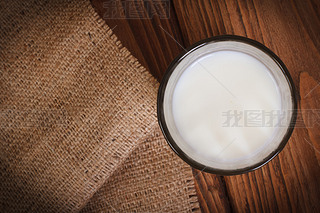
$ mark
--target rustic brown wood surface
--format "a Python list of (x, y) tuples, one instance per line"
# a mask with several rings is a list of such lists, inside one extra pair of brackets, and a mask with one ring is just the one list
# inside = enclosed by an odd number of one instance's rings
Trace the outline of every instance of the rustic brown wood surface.
[[(316, 0), (258, 0), (162, 0), (160, 5), (158, 0), (92, 0), (93, 5), (99, 14), (113, 30), (121, 41), (157, 79), (161, 79), (169, 63), (186, 47), (202, 39), (217, 35), (230, 34), (245, 36), (261, 42), (277, 54), (287, 66), (296, 86), (299, 103), (299, 110), (297, 124), (292, 136), (284, 150), (278, 156), (265, 166), (253, 172), (241, 175), (224, 177), (193, 170), (200, 204), (202, 212), (290, 212), (320, 212), (320, 126), (320, 118), (319, 114), (320, 102), (320, 1)], [(120, 16), (118, 12), (126, 14), (126, 18)]]

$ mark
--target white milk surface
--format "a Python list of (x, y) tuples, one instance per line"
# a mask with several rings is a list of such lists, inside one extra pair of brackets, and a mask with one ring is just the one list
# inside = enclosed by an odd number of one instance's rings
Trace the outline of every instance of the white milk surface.
[[(232, 161), (249, 157), (249, 156), (262, 149), (270, 142), (276, 127), (267, 127), (260, 124), (256, 125), (248, 123), (253, 120), (249, 117), (246, 122), (243, 113), (237, 127), (235, 122), (234, 111), (236, 109), (237, 114), (246, 111), (252, 116), (253, 110), (263, 110), (267, 112), (281, 109), (281, 99), (276, 84), (267, 67), (257, 59), (244, 53), (233, 51), (218, 51), (205, 56), (199, 59), (186, 69), (179, 79), (173, 94), (172, 107), (174, 119), (177, 128), (184, 141), (189, 144), (194, 151), (200, 155), (210, 159), (221, 161)], [(229, 125), (227, 121), (228, 117), (224, 112), (232, 110)], [(243, 126), (246, 124), (251, 126)]]

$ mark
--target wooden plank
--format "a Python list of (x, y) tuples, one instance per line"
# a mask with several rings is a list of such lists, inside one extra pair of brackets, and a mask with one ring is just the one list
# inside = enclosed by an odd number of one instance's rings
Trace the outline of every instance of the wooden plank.
[(221, 213), (224, 212), (231, 212), (231, 208), (229, 198), (227, 195), (225, 184), (220, 176), (214, 175), (207, 173), (194, 169), (194, 173), (196, 188), (200, 205), (202, 212), (208, 212), (212, 211)]
[[(235, 34), (245, 36), (260, 41), (280, 56), (287, 66), (294, 80), (297, 88), (299, 84), (299, 75), (302, 70), (311, 74), (319, 80), (320, 58), (318, 40), (316, 36), (320, 34), (319, 17), (312, 6), (316, 3), (308, 0), (304, 2), (284, 0), (280, 2), (275, 0), (267, 1), (258, 1), (216, 0), (212, 1), (206, 0), (173, 0), (180, 27), (185, 44), (189, 45), (202, 39), (221, 34)], [(320, 167), (314, 150), (303, 140), (309, 137), (307, 130), (303, 128), (296, 128), (287, 146), (274, 160), (259, 170), (243, 175), (224, 177), (226, 184), (232, 210), (241, 212), (246, 211), (279, 211), (308, 212), (319, 211), (319, 203), (320, 199), (319, 184)], [(198, 182), (200, 188), (216, 187), (205, 180)], [(202, 204), (207, 212), (215, 208), (210, 208), (212, 199), (205, 199), (206, 204)], [(302, 120), (301, 114), (297, 119)], [(318, 108), (320, 105), (312, 105)]]
[(302, 114), (303, 120), (308, 131), (309, 139), (305, 137), (305, 141), (309, 144), (311, 149), (314, 151), (319, 163), (320, 163), (320, 108), (319, 110), (320, 102), (320, 82), (318, 82), (311, 76), (307, 72), (303, 72), (300, 76), (300, 86), (301, 104)]

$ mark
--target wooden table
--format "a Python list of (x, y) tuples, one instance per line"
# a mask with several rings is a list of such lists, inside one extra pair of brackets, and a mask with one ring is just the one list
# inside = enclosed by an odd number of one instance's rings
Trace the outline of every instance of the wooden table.
[(320, 82), (320, 0), (314, 0), (242, 0), (143, 0), (92, 0), (92, 4), (99, 14), (113, 30), (120, 40), (158, 80), (161, 79), (169, 63), (186, 47), (202, 39), (218, 35), (227, 34), (241, 35), (261, 42), (277, 54), (285, 63), (291, 74), (298, 92), (299, 110), (297, 125), (290, 140), (285, 148), (278, 156), (265, 166), (253, 172), (246, 174), (234, 176), (220, 176), (209, 174), (194, 170), (194, 174), (199, 201), (203, 212), (228, 212), (232, 211), (241, 212), (247, 211), (256, 212), (320, 212), (320, 170), (319, 166), (320, 158)]

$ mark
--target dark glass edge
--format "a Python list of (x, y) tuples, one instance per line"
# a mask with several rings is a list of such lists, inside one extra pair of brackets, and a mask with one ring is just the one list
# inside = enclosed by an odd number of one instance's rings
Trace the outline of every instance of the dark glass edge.
[[(194, 168), (203, 171), (214, 174), (221, 175), (237, 175), (247, 173), (255, 170), (260, 168), (265, 165), (269, 162), (281, 152), (287, 143), (292, 134), (296, 122), (297, 114), (297, 99), (296, 90), (291, 76), (288, 70), (285, 65), (278, 56), (269, 49), (259, 42), (245, 37), (233, 35), (221, 35), (205, 39), (195, 43), (189, 47), (185, 49), (174, 59), (168, 67), (162, 80), (158, 91), (157, 102), (157, 112), (158, 122), (162, 132), (167, 142), (173, 151), (183, 160)], [(164, 116), (163, 107), (164, 91), (165, 93), (166, 86), (169, 79), (176, 66), (188, 55), (192, 52), (199, 48), (208, 43), (215, 42), (219, 42), (222, 41), (233, 41), (242, 42), (253, 46), (261, 50), (271, 57), (278, 65), (282, 71), (283, 75), (286, 77), (288, 84), (290, 88), (293, 108), (293, 113), (291, 118), (290, 125), (286, 133), (277, 149), (261, 161), (251, 166), (239, 169), (233, 170), (224, 170), (218, 169), (211, 167), (206, 166), (198, 162), (191, 158), (185, 153), (180, 149), (173, 139), (167, 127)]]

